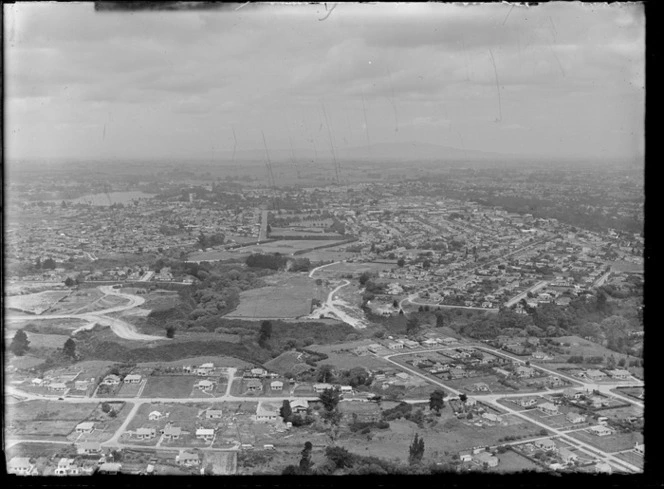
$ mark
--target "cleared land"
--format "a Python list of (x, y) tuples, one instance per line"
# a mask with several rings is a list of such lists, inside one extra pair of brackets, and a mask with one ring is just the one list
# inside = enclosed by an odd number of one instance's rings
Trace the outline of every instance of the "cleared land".
[(75, 291), (69, 296), (64, 298), (55, 305), (49, 310), (49, 314), (57, 314), (78, 313), (82, 308), (91, 304), (102, 297), (103, 293), (96, 288), (87, 288)]
[(280, 277), (274, 285), (240, 292), (240, 305), (226, 317), (267, 318), (290, 318), (308, 315), (311, 310), (311, 304), (314, 297), (314, 287), (311, 280), (305, 275), (292, 275), (285, 278)]
[(54, 290), (50, 291), (45, 291), (37, 293), (22, 295), (5, 297), (5, 308), (12, 309), (38, 315), (46, 311), (69, 294), (69, 290)]
[(144, 398), (188, 398), (194, 389), (193, 385), (197, 382), (197, 377), (191, 376), (167, 375), (169, 376), (152, 376), (148, 377), (148, 382), (141, 395)]
[(517, 472), (526, 470), (530, 471), (531, 470), (542, 471), (543, 469), (538, 465), (532, 462), (523, 456), (514, 451), (510, 450), (502, 454), (497, 455), (499, 462), (498, 466), (492, 470), (500, 472)]
[(322, 246), (338, 244), (342, 244), (344, 240), (281, 240), (273, 242), (250, 246), (237, 249), (238, 252), (261, 253), (269, 254), (270, 253), (279, 253), (285, 255), (290, 255), (298, 251), (308, 250)]
[(50, 401), (35, 400), (10, 405), (6, 411), (7, 433), (11, 435), (30, 437), (49, 437), (61, 438), (65, 437), (75, 429), (76, 425), (91, 416), (97, 407), (97, 403), (73, 404)]
[(601, 437), (584, 431), (578, 431), (569, 434), (574, 438), (592, 445), (603, 451), (610, 453), (630, 449), (634, 447), (636, 443), (643, 443), (643, 434), (636, 432), (610, 435)]

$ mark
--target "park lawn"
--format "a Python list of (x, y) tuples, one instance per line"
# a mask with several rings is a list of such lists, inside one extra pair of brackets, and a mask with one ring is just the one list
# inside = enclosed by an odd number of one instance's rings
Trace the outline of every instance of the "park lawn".
[(152, 376), (148, 377), (148, 382), (141, 395), (141, 398), (185, 398), (190, 397), (194, 389), (194, 385), (197, 379), (195, 376), (166, 375), (162, 376)]
[(569, 434), (570, 436), (587, 443), (599, 449), (609, 453), (630, 449), (634, 447), (636, 443), (643, 443), (643, 434), (638, 432), (624, 433), (601, 437), (584, 431), (577, 431)]
[(498, 466), (490, 470), (493, 471), (514, 473), (514, 472), (535, 470), (538, 471), (543, 471), (542, 467), (516, 452), (512, 450), (508, 450), (507, 452), (497, 455), (499, 462)]

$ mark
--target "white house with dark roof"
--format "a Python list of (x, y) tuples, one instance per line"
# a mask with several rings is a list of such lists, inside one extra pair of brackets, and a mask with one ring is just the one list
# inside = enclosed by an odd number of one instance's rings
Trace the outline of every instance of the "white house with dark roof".
[(88, 434), (93, 432), (94, 430), (94, 422), (82, 422), (77, 425), (75, 429), (76, 433), (83, 434)]
[(127, 384), (136, 384), (140, 383), (142, 378), (141, 375), (135, 374), (129, 374), (124, 378), (123, 382)]

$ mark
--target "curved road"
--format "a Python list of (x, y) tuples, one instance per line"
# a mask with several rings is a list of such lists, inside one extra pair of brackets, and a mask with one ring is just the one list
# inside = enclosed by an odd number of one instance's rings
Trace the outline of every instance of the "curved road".
[(119, 319), (108, 317), (107, 314), (125, 311), (142, 305), (146, 300), (142, 297), (120, 292), (110, 286), (99, 286), (98, 289), (106, 296), (108, 295), (120, 297), (129, 301), (127, 304), (112, 307), (91, 313), (69, 314), (33, 315), (8, 314), (7, 319), (43, 320), (41, 319), (81, 319), (93, 324), (98, 323), (104, 326), (109, 326), (116, 335), (124, 339), (143, 341), (163, 340), (168, 339), (167, 337), (149, 335), (138, 333), (133, 325)]

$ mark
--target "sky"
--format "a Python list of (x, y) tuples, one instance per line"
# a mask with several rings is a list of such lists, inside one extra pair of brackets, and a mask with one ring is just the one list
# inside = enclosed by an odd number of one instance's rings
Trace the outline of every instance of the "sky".
[(632, 158), (644, 152), (645, 68), (645, 15), (641, 4), (547, 3), (532, 7), (503, 4), (343, 4), (295, 5), (273, 4), (234, 6), (224, 11), (154, 12), (95, 12), (93, 3), (19, 3), (4, 5), (5, 59), (5, 151), (8, 159), (215, 159), (234, 151), (263, 149), (263, 135), (269, 148), (319, 149), (353, 147), (381, 143), (429, 143), (474, 150), (541, 157)]

